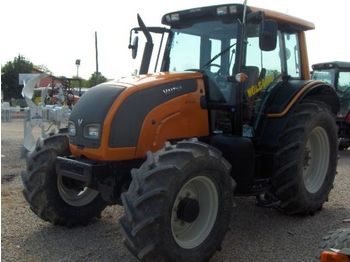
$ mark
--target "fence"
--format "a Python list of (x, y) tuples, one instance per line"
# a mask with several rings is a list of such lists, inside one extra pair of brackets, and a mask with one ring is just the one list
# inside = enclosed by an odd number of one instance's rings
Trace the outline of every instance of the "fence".
[(3, 102), (1, 105), (1, 121), (4, 122), (8, 122), (12, 120), (13, 119), (24, 119), (26, 116), (26, 109), (18, 106), (14, 107), (11, 107), (8, 102)]

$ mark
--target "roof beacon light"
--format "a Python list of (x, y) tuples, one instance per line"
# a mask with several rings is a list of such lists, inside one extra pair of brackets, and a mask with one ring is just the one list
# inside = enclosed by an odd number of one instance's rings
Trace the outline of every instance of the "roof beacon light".
[(227, 15), (228, 11), (228, 10), (227, 6), (221, 6), (217, 8), (217, 15), (219, 16), (223, 15)]
[(179, 13), (174, 13), (170, 15), (171, 17), (171, 21), (174, 22), (175, 21), (179, 21), (180, 19)]
[(166, 16), (165, 18), (167, 23), (170, 23), (175, 21), (179, 21), (180, 20), (179, 13), (172, 13), (174, 14), (170, 14), (166, 15)]
[(167, 23), (170, 23), (171, 21), (170, 15), (166, 15), (166, 17), (165, 18)]

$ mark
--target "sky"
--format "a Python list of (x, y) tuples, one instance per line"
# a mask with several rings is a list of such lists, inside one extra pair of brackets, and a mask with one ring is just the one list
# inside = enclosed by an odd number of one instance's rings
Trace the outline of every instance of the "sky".
[[(139, 66), (137, 60), (132, 60), (131, 53), (128, 48), (129, 34), (131, 28), (137, 26), (136, 14), (139, 13), (147, 26), (161, 26), (162, 15), (168, 12), (202, 6), (229, 3), (229, 1), (219, 0), (184, 0), (168, 1), (150, 0), (146, 1), (138, 0), (119, 1), (115, 0), (101, 0), (97, 1), (87, 0), (9, 0), (0, 2), (0, 21), (1, 29), (0, 52), (0, 64), (4, 64), (20, 54), (37, 65), (44, 65), (57, 76), (71, 77), (77, 75), (76, 59), (80, 59), (79, 76), (88, 79), (95, 70), (95, 48), (94, 35), (96, 30), (98, 34), (99, 64), (99, 71), (110, 80), (125, 75), (129, 75)], [(330, 1), (310, 0), (248, 0), (248, 5), (266, 8), (282, 12), (305, 19), (314, 23), (317, 29), (306, 32), (310, 66), (315, 63), (338, 60), (350, 61), (349, 0), (334, 0)], [(243, 0), (237, 0), (233, 3), (243, 3)]]

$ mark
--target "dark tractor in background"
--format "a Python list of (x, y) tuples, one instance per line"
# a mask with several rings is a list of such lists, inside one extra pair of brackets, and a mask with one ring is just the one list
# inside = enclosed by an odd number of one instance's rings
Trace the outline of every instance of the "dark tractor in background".
[(337, 115), (337, 123), (339, 127), (338, 133), (339, 141), (339, 149), (342, 150), (346, 149), (350, 147), (350, 62), (344, 62), (336, 61), (334, 62), (330, 62), (315, 64), (312, 66), (313, 70), (312, 77), (315, 80), (320, 80), (328, 83), (334, 86), (340, 102), (340, 110)]

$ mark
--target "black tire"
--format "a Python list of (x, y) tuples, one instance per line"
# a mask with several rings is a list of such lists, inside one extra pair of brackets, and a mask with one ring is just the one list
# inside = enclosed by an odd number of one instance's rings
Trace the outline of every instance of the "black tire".
[[(208, 259), (219, 249), (230, 222), (233, 192), (235, 184), (230, 175), (231, 165), (222, 157), (220, 152), (206, 144), (193, 140), (179, 142), (175, 145), (166, 144), (165, 148), (153, 154), (149, 152), (145, 163), (137, 170), (132, 170), (132, 181), (128, 191), (122, 194), (122, 199), (126, 214), (120, 220), (120, 224), (125, 237), (124, 244), (140, 261), (202, 261)], [(178, 225), (189, 225), (179, 218), (180, 203), (184, 203), (186, 196), (181, 200), (180, 193), (192, 183), (206, 181), (215, 188), (219, 201), (206, 203), (209, 207), (213, 202), (217, 203), (217, 208), (204, 208), (203, 201), (199, 199), (198, 195), (205, 196), (197, 192), (199, 206), (199, 213), (189, 222), (191, 226), (204, 224), (203, 230), (186, 231), (190, 236), (190, 240), (183, 239), (177, 235)], [(208, 210), (216, 215), (213, 220), (207, 219), (205, 223), (199, 224)], [(198, 234), (198, 238), (192, 238), (191, 232)], [(205, 227), (207, 234), (197, 233), (203, 231)], [(208, 191), (207, 195), (213, 193)], [(190, 246), (184, 247), (187, 243)]]
[(27, 159), (27, 172), (22, 172), (22, 181), (24, 186), (23, 193), (25, 198), (30, 205), (30, 207), (34, 213), (44, 220), (56, 225), (62, 225), (70, 227), (80, 225), (86, 225), (94, 218), (100, 216), (101, 211), (106, 207), (106, 203), (99, 194), (86, 205), (76, 206), (72, 206), (66, 202), (59, 191), (58, 181), (64, 181), (57, 174), (55, 170), (55, 162), (56, 156), (70, 155), (68, 137), (65, 135), (57, 134), (39, 142), (34, 151), (28, 154)]
[(330, 251), (330, 249), (336, 249), (341, 250), (345, 248), (346, 248), (350, 249), (350, 228), (341, 228), (336, 230), (335, 230), (328, 233), (322, 240), (319, 247), (319, 253), (317, 257), (316, 261), (319, 261), (321, 253), (324, 251)]
[(328, 200), (329, 193), (333, 186), (337, 163), (337, 129), (335, 117), (324, 103), (313, 101), (306, 101), (297, 105), (279, 139), (279, 148), (275, 155), (274, 162), (274, 168), (272, 182), (272, 192), (280, 201), (279, 210), (289, 215), (298, 214), (303, 215), (312, 214), (321, 209), (324, 202)]

